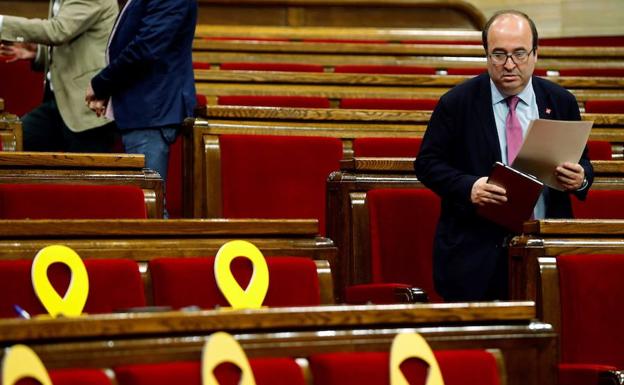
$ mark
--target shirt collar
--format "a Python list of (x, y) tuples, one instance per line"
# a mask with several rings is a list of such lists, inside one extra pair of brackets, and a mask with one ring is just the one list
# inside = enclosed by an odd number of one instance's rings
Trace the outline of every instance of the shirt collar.
[[(522, 102), (527, 105), (531, 105), (534, 95), (532, 84), (530, 80), (523, 90), (517, 95)], [(492, 98), (492, 104), (494, 105), (498, 103), (503, 102), (507, 97), (502, 94), (497, 88), (490, 77), (490, 83)]]

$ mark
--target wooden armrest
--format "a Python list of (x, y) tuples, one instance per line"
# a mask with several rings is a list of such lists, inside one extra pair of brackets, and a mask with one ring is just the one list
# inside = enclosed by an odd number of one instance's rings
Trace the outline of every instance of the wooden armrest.
[(429, 298), (427, 294), (423, 289), (415, 287), (411, 287), (409, 288), (397, 288), (394, 290), (397, 301), (401, 303), (425, 303), (429, 302)]

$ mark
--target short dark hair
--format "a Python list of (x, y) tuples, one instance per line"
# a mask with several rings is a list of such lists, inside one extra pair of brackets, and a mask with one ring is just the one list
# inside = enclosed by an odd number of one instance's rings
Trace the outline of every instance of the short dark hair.
[(482, 38), (483, 46), (487, 54), (488, 48), (488, 44), (487, 37), (491, 24), (500, 16), (508, 14), (516, 15), (522, 17), (527, 20), (530, 26), (532, 34), (532, 49), (535, 50), (538, 45), (538, 33), (535, 24), (531, 18), (526, 14), (520, 11), (514, 10), (501, 10), (492, 15), (486, 23), (482, 32)]

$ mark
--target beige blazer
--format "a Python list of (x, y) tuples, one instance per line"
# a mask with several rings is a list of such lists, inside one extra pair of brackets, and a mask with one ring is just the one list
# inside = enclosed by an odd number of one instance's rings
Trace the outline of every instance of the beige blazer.
[[(50, 11), (49, 18), (44, 20), (9, 16), (5, 16), (0, 34), (1, 40), (38, 43), (39, 47), (36, 63), (47, 70), (49, 68), (57, 104), (64, 122), (74, 133), (105, 125), (108, 121), (95, 115), (85, 104), (85, 92), (90, 81), (105, 65), (105, 52), (109, 36), (118, 13), (117, 0), (60, 0), (60, 8), (56, 17), (52, 16), (52, 1), (50, 1)], [(48, 59), (47, 48), (40, 45), (53, 46), (52, 60)]]

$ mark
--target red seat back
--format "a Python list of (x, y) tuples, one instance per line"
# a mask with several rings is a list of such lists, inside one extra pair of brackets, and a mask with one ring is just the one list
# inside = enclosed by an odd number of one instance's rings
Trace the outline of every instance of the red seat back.
[(621, 327), (624, 292), (624, 285), (621, 280), (624, 275), (624, 255), (562, 255), (557, 257), (560, 286), (561, 314), (561, 349), (562, 363), (588, 363), (610, 365), (624, 369), (624, 332)]
[(407, 157), (414, 158), (418, 153), (422, 142), (422, 138), (380, 138), (372, 137), (370, 138), (356, 138), (353, 143), (354, 155), (356, 157)]
[(319, 218), (320, 233), (325, 233), (325, 202), (326, 180), (331, 172), (339, 169), (339, 163), (343, 153), (341, 140), (337, 138), (292, 136), (220, 135), (223, 210), (223, 216), (228, 218)]
[(436, 293), (433, 282), (433, 274), (432, 259), (434, 234), (440, 211), (440, 201), (437, 195), (427, 189), (372, 189), (367, 194), (367, 200), (369, 208), (372, 269), (372, 283), (403, 283), (424, 289), (432, 301), (442, 301), (441, 297)]
[(612, 148), (611, 143), (607, 141), (590, 140), (587, 142), (588, 152), (589, 158), (593, 160), (613, 160), (612, 153)]
[(220, 69), (225, 70), (263, 71), (274, 71), (297, 72), (323, 72), (324, 70), (323, 65), (292, 63), (264, 63), (242, 62), (229, 62), (220, 64)]
[(135, 218), (147, 218), (147, 213), (143, 191), (138, 186), (122, 185), (80, 185), (58, 184), (0, 184), (0, 218), (5, 219), (112, 219)]
[(5, 111), (21, 116), (29, 112), (40, 104), (43, 100), (44, 80), (43, 72), (36, 72), (31, 69), (30, 61), (21, 60), (16, 62), (10, 63), (5, 62), (6, 58), (0, 55), (0, 72), (2, 76), (0, 83), (0, 98), (4, 99), (5, 105)]
[[(127, 259), (85, 259), (84, 263), (89, 277), (89, 293), (84, 312), (89, 313), (108, 313), (121, 309), (146, 305), (143, 285), (138, 266), (135, 261)], [(0, 260), (0, 290), (7, 294), (0, 297), (0, 317), (7, 318), (17, 317), (12, 305), (17, 304), (31, 314), (46, 314), (45, 309), (36, 296), (31, 281), (32, 260)], [(52, 264), (48, 270), (48, 276), (53, 286), (60, 295), (66, 292), (70, 278), (70, 270), (63, 264)]]
[[(390, 355), (386, 352), (358, 352), (356, 353), (338, 353), (320, 354), (309, 357), (310, 366), (314, 380), (314, 385), (352, 385), (367, 384), (384, 385), (389, 384), (390, 373), (389, 369)], [(459, 350), (455, 351), (438, 351), (434, 352), (446, 385), (500, 385), (498, 367), (494, 357), (490, 352), (479, 350)], [(400, 369), (410, 384), (415, 385), (425, 384), (427, 373), (427, 365), (422, 361), (415, 359), (405, 360)]]
[(590, 189), (585, 200), (581, 201), (575, 198), (572, 199), (572, 207), (575, 218), (584, 219), (624, 219), (624, 190), (604, 190)]
[(624, 113), (624, 100), (587, 100), (584, 104), (586, 113), (615, 113), (620, 114)]
[(393, 65), (336, 65), (334, 69), (334, 73), (359, 73), (382, 74), (413, 74), (436, 75), (436, 69), (432, 67), (413, 66)]
[[(155, 305), (164, 305), (176, 308), (195, 305), (204, 308), (212, 308), (217, 305), (224, 306), (229, 306), (226, 300), (217, 287), (214, 274), (214, 257), (202, 257), (200, 258), (161, 258), (150, 261), (150, 268)], [(301, 257), (268, 257), (267, 261), (270, 279), (269, 288), (264, 303), (268, 306), (314, 306), (320, 304), (320, 289), (316, 266), (313, 260)], [(234, 276), (242, 287), (246, 287), (251, 277), (252, 271), (251, 264), (245, 259), (234, 259), (231, 268)]]
[[(201, 366), (199, 362), (172, 362), (169, 363), (130, 365), (119, 366), (114, 369), (116, 376), (119, 385), (167, 385), (172, 384), (201, 385)], [(293, 359), (287, 358), (257, 358), (248, 360), (257, 385), (306, 385), (301, 369)], [(240, 371), (234, 364), (224, 364), (217, 367), (214, 373), (220, 385), (237, 385)]]

